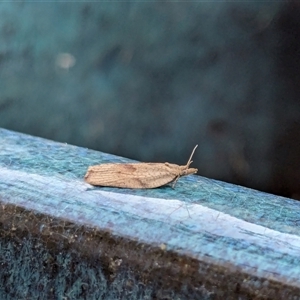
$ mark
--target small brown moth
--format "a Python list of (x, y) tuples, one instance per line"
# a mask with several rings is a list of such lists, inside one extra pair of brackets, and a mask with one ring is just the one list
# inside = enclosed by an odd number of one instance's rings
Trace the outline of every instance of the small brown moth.
[(173, 182), (173, 188), (180, 177), (196, 173), (198, 170), (195, 168), (188, 168), (192, 162), (193, 155), (198, 145), (196, 145), (186, 165), (180, 166), (175, 164), (165, 163), (110, 163), (92, 166), (89, 167), (85, 176), (85, 181), (92, 185), (125, 188), (156, 188), (167, 184)]

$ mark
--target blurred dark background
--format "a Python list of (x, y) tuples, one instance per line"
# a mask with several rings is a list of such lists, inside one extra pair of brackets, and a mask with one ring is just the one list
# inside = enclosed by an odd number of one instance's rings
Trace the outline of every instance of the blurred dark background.
[(194, 159), (193, 167), (198, 167), (200, 175), (238, 184), (277, 194), (300, 199), (300, 71), (300, 3), (283, 1), (270, 3), (257, 2), (205, 3), (186, 2), (176, 3), (169, 2), (59, 3), (1, 3), (0, 10), (0, 127), (124, 156), (144, 161), (167, 161), (180, 164), (185, 164), (195, 144), (199, 144)]

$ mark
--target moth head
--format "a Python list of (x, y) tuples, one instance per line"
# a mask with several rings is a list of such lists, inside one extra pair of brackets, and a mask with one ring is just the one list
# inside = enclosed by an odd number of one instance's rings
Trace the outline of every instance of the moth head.
[(182, 176), (193, 174), (197, 173), (198, 169), (196, 168), (186, 168), (182, 170), (181, 175)]

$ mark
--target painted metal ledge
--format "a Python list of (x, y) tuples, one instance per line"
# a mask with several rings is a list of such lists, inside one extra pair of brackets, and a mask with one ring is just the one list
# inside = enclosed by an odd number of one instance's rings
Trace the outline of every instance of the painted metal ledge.
[(137, 190), (94, 187), (84, 182), (83, 178), (88, 166), (105, 162), (126, 162), (130, 160), (124, 158), (0, 129), (0, 299), (197, 299), (300, 299), (300, 202), (197, 176), (180, 178), (174, 190), (169, 186), (156, 189)]

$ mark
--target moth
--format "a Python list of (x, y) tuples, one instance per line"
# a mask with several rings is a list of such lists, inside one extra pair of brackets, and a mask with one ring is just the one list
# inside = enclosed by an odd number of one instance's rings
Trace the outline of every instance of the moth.
[(196, 145), (193, 150), (189, 159), (186, 165), (181, 166), (167, 162), (163, 163), (109, 163), (98, 165), (90, 166), (84, 178), (86, 182), (92, 185), (99, 186), (141, 189), (152, 188), (156, 188), (173, 182), (173, 189), (177, 181), (180, 177), (197, 173), (197, 168), (188, 168), (192, 162), (193, 155), (198, 145)]

